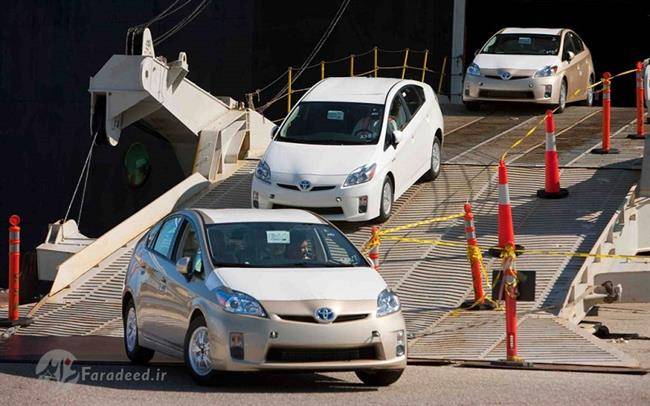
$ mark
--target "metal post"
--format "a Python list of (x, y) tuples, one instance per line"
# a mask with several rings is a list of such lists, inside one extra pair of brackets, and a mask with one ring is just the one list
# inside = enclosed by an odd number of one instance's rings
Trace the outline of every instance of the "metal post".
[(402, 70), (401, 79), (404, 79), (408, 62), (409, 50), (409, 48), (408, 47), (405, 51), (404, 61), (403, 62), (403, 66)]
[(421, 78), (421, 82), (424, 82), (427, 69), (427, 64), (429, 49), (425, 50), (423, 67), (422, 72)]
[(465, 225), (465, 229), (468, 251), (470, 258), (470, 262), (473, 282), (474, 294), (474, 305), (478, 304), (480, 301), (484, 300), (485, 295), (483, 289), (481, 273), (481, 260), (470, 254), (477, 251), (480, 256), (480, 251), (477, 240), (474, 220), (474, 216), (471, 210), (471, 205), (468, 203), (464, 205), (465, 216), (464, 214)]
[(447, 57), (446, 55), (443, 59), (442, 68), (440, 74), (437, 92), (438, 95), (440, 95), (446, 68), (447, 61)]
[(354, 75), (354, 64), (355, 56), (353, 53), (350, 57), (350, 76), (353, 77)]
[(321, 79), (322, 81), (325, 77), (325, 61), (321, 61), (320, 66), (321, 64)]
[(376, 78), (378, 75), (378, 49), (375, 45), (374, 50), (374, 77)]
[(288, 76), (287, 105), (287, 113), (288, 115), (291, 109), (291, 104), (292, 84), (292, 67), (288, 67)]

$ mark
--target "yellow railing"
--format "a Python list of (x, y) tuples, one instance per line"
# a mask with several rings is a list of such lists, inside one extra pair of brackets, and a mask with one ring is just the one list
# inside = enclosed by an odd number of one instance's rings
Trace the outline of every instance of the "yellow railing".
[[(249, 106), (254, 109), (253, 102), (255, 96), (259, 104), (263, 93), (270, 91), (273, 87), (283, 84), (282, 88), (273, 95), (269, 100), (257, 107), (258, 111), (263, 112), (277, 102), (286, 98), (286, 114), (291, 110), (293, 101), (292, 95), (308, 90), (314, 83), (304, 87), (296, 88), (296, 82), (303, 73), (317, 67), (320, 71), (320, 80), (326, 79), (328, 72), (327, 65), (342, 63), (348, 63), (348, 73), (350, 77), (361, 77), (365, 76), (380, 77), (391, 77), (390, 71), (399, 71), (398, 77), (405, 79), (409, 73), (414, 72), (418, 74), (413, 78), (425, 82), (427, 78), (427, 73), (438, 74), (438, 79), (436, 89), (440, 94), (445, 75), (444, 71), (447, 63), (447, 56), (443, 58), (440, 71), (433, 70), (428, 67), (429, 57), (429, 50), (412, 50), (408, 48), (400, 50), (388, 50), (375, 47), (370, 50), (359, 54), (354, 54), (334, 60), (324, 61), (308, 66), (301, 70), (290, 66), (284, 73), (265, 86), (252, 92), (246, 94)], [(401, 65), (380, 65), (381, 53), (393, 54), (402, 53), (403, 57)], [(359, 71), (361, 66), (360, 62), (362, 57), (372, 54), (372, 64), (371, 69)], [(413, 55), (422, 54), (422, 64), (418, 66), (408, 65), (414, 61)]]

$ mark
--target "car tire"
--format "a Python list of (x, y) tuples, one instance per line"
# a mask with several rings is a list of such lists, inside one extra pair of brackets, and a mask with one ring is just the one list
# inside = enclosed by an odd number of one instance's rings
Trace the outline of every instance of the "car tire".
[(376, 218), (377, 222), (382, 223), (386, 221), (390, 218), (391, 213), (393, 204), (394, 192), (394, 185), (390, 177), (386, 176), (382, 185), (380, 196), (380, 201), (379, 216)]
[(568, 88), (566, 80), (562, 79), (562, 84), (560, 89), (560, 93), (558, 101), (558, 105), (556, 111), (554, 113), (559, 114), (565, 111), (566, 107)]
[(481, 104), (478, 102), (464, 102), (465, 108), (469, 111), (473, 112), (477, 112), (480, 111)]
[(133, 300), (129, 300), (123, 310), (124, 344), (126, 354), (130, 361), (135, 364), (147, 364), (153, 357), (156, 351), (140, 346), (139, 343), (139, 333), (137, 325), (137, 314)]
[(371, 386), (376, 386), (381, 387), (388, 386), (396, 382), (400, 378), (403, 373), (403, 368), (398, 370), (365, 370), (355, 371), (356, 376), (366, 385)]
[(441, 143), (440, 139), (436, 136), (434, 136), (430, 161), (430, 169), (424, 174), (424, 179), (428, 181), (432, 181), (436, 179), (439, 175), (441, 171), (442, 165), (442, 150)]
[(588, 91), (589, 92), (586, 99), (581, 102), (581, 105), (590, 107), (593, 106), (594, 96), (593, 88), (590, 87), (594, 84), (594, 80), (593, 76), (590, 76), (589, 80), (589, 84), (590, 88)]
[(192, 378), (195, 382), (201, 385), (210, 385), (215, 382), (218, 372), (212, 369), (210, 355), (210, 346), (207, 325), (202, 315), (193, 319), (187, 331), (184, 344), (184, 360)]

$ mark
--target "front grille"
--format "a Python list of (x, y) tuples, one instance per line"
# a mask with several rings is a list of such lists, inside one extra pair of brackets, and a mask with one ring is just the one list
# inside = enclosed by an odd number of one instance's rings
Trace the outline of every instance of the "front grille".
[[(278, 315), (281, 319), (289, 321), (297, 322), (310, 323), (319, 323), (313, 316), (307, 315)], [(367, 318), (369, 314), (349, 314), (345, 315), (340, 315), (331, 323), (339, 323), (353, 321), (361, 320)]]
[(490, 98), (518, 99), (534, 99), (534, 93), (531, 91), (517, 91), (495, 90), (480, 90), (479, 97)]
[[(529, 76), (524, 76), (518, 75), (520, 76), (512, 76), (508, 79), (506, 80), (515, 80), (529, 78)], [(486, 78), (504, 80), (500, 76), (496, 75), (485, 75)]]
[(320, 215), (342, 215), (344, 210), (340, 207), (300, 207), (290, 206), (286, 205), (274, 204), (272, 209), (294, 209), (307, 210)]
[[(309, 191), (309, 192), (320, 191), (331, 190), (335, 188), (337, 186), (313, 186)], [(278, 183), (277, 186), (283, 188), (298, 191), (300, 191), (299, 187), (295, 185), (286, 184), (282, 184)]]
[(342, 349), (316, 349), (294, 348), (286, 348), (278, 347), (269, 349), (266, 356), (266, 362), (290, 363), (325, 362), (364, 360), (377, 360), (377, 352), (374, 346), (365, 347)]

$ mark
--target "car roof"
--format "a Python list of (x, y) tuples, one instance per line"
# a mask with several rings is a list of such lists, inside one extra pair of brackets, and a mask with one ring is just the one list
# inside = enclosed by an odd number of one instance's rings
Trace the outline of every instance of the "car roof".
[(304, 210), (294, 209), (271, 209), (267, 210), (261, 209), (212, 209), (194, 208), (193, 210), (201, 214), (206, 224), (242, 223), (243, 222), (281, 222), (298, 223), (327, 224), (323, 219), (311, 213)]
[(303, 99), (302, 101), (341, 101), (361, 103), (385, 104), (387, 95), (393, 87), (401, 82), (407, 82), (401, 79), (389, 78), (348, 77), (347, 77), (331, 77), (321, 81), (313, 87)]
[(537, 34), (556, 35), (560, 35), (564, 28), (531, 28), (511, 27), (508, 28), (504, 28), (500, 33), (507, 34)]

